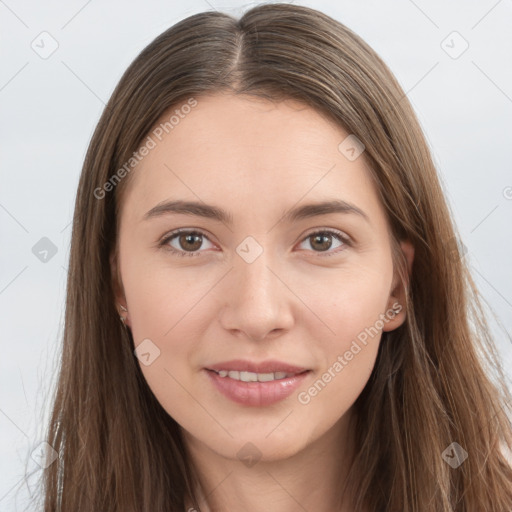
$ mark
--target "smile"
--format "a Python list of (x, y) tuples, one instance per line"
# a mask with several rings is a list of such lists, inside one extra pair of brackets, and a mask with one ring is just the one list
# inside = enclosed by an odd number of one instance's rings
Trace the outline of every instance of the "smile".
[(282, 372), (262, 373), (257, 373), (245, 371), (235, 371), (221, 370), (215, 372), (222, 378), (228, 377), (232, 379), (244, 382), (267, 382), (284, 379), (288, 377), (292, 377), (297, 374), (291, 373)]
[(255, 407), (269, 406), (287, 398), (300, 386), (312, 370), (289, 365), (281, 362), (273, 361), (258, 363), (237, 360), (218, 364), (204, 369), (213, 388), (226, 398), (238, 404)]

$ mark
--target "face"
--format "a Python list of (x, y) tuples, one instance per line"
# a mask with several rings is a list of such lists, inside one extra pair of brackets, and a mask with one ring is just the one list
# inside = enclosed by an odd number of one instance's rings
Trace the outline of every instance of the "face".
[[(362, 152), (350, 151), (349, 134), (311, 108), (291, 100), (277, 103), (253, 97), (215, 94), (196, 98), (197, 104), (172, 129), (153, 131), (154, 146), (132, 172), (121, 207), (117, 260), (112, 263), (120, 278), (117, 301), (127, 308), (126, 322), (132, 332), (140, 366), (151, 390), (166, 411), (179, 423), (188, 439), (230, 459), (241, 457), (240, 450), (258, 450), (258, 457), (273, 460), (300, 452), (341, 425), (367, 382), (375, 362), (382, 331), (394, 329), (404, 321), (403, 304), (394, 314), (390, 308), (400, 302), (402, 292), (393, 271), (390, 231)], [(331, 202), (323, 208), (311, 206)]]

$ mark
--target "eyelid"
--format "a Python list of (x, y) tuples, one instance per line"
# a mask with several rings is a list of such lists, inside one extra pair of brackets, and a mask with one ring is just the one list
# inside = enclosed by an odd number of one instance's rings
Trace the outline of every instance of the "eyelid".
[(334, 234), (338, 236), (342, 241), (348, 245), (353, 244), (352, 238), (344, 232), (335, 228), (331, 228), (326, 227), (322, 228), (312, 228), (312, 231), (307, 231), (305, 235), (302, 237), (301, 241), (310, 236), (314, 234), (326, 233), (330, 234)]
[(186, 251), (178, 250), (170, 246), (169, 242), (177, 236), (182, 233), (191, 234), (198, 234), (210, 241), (210, 243), (214, 243), (210, 240), (210, 236), (202, 229), (198, 228), (179, 228), (165, 234), (157, 243), (158, 247), (180, 256), (192, 256), (190, 257), (201, 255), (202, 251)]
[[(162, 248), (180, 256), (197, 256), (201, 255), (203, 251), (186, 251), (178, 250), (170, 246), (169, 242), (181, 233), (194, 234), (198, 234), (205, 238), (212, 243), (208, 234), (202, 228), (179, 228), (165, 234), (157, 243), (158, 247)], [(350, 236), (340, 230), (333, 228), (313, 228), (302, 236), (298, 243), (300, 244), (312, 236), (319, 234), (327, 234), (337, 238), (342, 242), (343, 246), (353, 246), (353, 242)], [(343, 248), (333, 251), (307, 251), (315, 253), (320, 256), (330, 256), (338, 253), (344, 250)]]
[(351, 247), (354, 245), (353, 241), (350, 236), (343, 232), (337, 229), (333, 228), (314, 228), (310, 231), (309, 231), (300, 239), (299, 244), (303, 242), (309, 238), (314, 235), (327, 234), (334, 237), (339, 239), (343, 245), (336, 250), (332, 251), (329, 250), (325, 251), (314, 251), (308, 250), (308, 252), (311, 252), (318, 256), (325, 257), (336, 255), (345, 250), (344, 246)]

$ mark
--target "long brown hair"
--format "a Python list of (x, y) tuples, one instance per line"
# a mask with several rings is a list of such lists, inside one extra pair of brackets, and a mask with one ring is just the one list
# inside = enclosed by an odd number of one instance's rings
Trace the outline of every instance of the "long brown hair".
[[(145, 381), (134, 353), (133, 338), (120, 322), (114, 299), (115, 274), (109, 262), (116, 249), (118, 212), (123, 190), (131, 178), (129, 162), (164, 113), (219, 90), (278, 99), (295, 98), (329, 117), (365, 144), (364, 154), (388, 217), (394, 240), (408, 239), (416, 247), (407, 299), (407, 320), (393, 332), (383, 333), (375, 367), (367, 385), (356, 401), (356, 454), (347, 483), (356, 497), (353, 510), (388, 511), (512, 511), (512, 468), (504, 453), (512, 450), (512, 427), (503, 408), (512, 401), (478, 294), (470, 276), (425, 138), (405, 93), (381, 58), (359, 37), (342, 24), (313, 9), (287, 4), (269, 4), (252, 8), (239, 19), (215, 11), (192, 15), (162, 33), (139, 54), (120, 79), (99, 121), (87, 151), (76, 198), (69, 267), (62, 358), (47, 440), (60, 457), (44, 471), (44, 511), (49, 512), (129, 512), (184, 511), (184, 495), (192, 495), (195, 508), (200, 511), (193, 472), (178, 426), (157, 401)], [(457, 468), (446, 462), (459, 450), (454, 441), (469, 455)]]

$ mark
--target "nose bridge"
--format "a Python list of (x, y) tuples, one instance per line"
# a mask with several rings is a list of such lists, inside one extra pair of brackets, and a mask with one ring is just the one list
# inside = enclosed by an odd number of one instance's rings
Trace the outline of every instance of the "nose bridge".
[[(282, 290), (278, 289), (278, 281), (276, 277), (270, 269), (274, 266), (275, 260), (273, 256), (274, 252), (268, 245), (269, 236), (263, 244), (250, 236), (240, 243), (236, 250), (237, 254), (235, 261), (235, 270), (233, 278), (237, 280), (234, 285), (235, 293), (239, 300), (244, 300), (252, 298), (253, 306), (269, 305), (275, 301)], [(258, 301), (262, 301), (262, 304), (257, 304)]]
[(292, 315), (289, 300), (289, 292), (280, 279), (276, 276), (277, 272), (273, 267), (278, 267), (273, 251), (269, 248), (264, 247), (252, 237), (247, 237), (236, 249), (237, 253), (234, 258), (234, 267), (227, 284), (229, 290), (226, 296), (221, 320), (224, 328), (243, 331), (252, 338), (259, 339), (265, 337), (268, 332), (278, 329), (289, 328), (292, 322)]
[(235, 264), (235, 275), (237, 292), (243, 295), (248, 295), (257, 298), (262, 298), (268, 301), (272, 301), (276, 293), (276, 278), (270, 270), (272, 267), (272, 259), (270, 254), (271, 250), (265, 250), (253, 261), (248, 261), (241, 257), (237, 258), (238, 260)]

